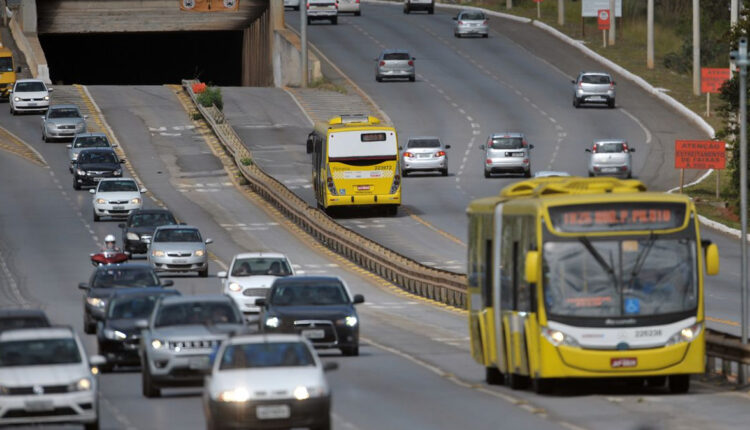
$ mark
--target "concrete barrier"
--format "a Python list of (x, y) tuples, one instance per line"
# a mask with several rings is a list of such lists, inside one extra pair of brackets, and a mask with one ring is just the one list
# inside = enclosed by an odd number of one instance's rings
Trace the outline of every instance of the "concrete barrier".
[(37, 33), (25, 33), (16, 15), (10, 19), (9, 27), (16, 44), (24, 55), (33, 77), (42, 80), (46, 83), (51, 83), (47, 61), (43, 50), (38, 38)]
[[(301, 60), (300, 55), (301, 43), (298, 35), (287, 29), (278, 29), (274, 30), (273, 41), (273, 72), (274, 84), (276, 87), (293, 86), (299, 86), (301, 82)], [(322, 78), (321, 66), (319, 60), (315, 54), (309, 51), (308, 60), (309, 66), (309, 81), (312, 82)]]

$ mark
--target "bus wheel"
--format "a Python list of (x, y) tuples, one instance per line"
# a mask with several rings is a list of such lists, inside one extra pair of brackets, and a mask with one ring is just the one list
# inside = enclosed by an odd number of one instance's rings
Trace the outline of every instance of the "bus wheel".
[(520, 390), (524, 389), (528, 386), (529, 382), (529, 378), (525, 376), (517, 374), (511, 373), (508, 376), (508, 384), (512, 390)]
[(690, 385), (690, 375), (670, 375), (668, 378), (669, 391), (674, 394), (680, 394), (687, 393), (689, 389)]
[(502, 385), (504, 382), (504, 375), (500, 370), (495, 367), (485, 367), (485, 379), (488, 385)]
[(534, 378), (532, 381), (532, 386), (534, 391), (538, 394), (549, 394), (553, 392), (555, 387), (555, 380), (550, 378)]

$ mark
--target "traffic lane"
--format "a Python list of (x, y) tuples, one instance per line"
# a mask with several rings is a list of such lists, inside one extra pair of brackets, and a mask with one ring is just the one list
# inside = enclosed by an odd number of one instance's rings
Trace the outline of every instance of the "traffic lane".
[(705, 276), (705, 296), (706, 314), (708, 318), (707, 325), (713, 329), (739, 336), (741, 330), (740, 326), (741, 320), (741, 285), (740, 281), (741, 261), (740, 241), (736, 239), (715, 231), (702, 225), (701, 238), (710, 240), (719, 247), (720, 263), (720, 271), (718, 276)]

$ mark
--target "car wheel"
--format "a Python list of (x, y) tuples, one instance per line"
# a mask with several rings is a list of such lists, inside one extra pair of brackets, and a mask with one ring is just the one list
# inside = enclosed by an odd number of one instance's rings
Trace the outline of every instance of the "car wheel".
[(208, 268), (205, 268), (207, 269), (198, 272), (199, 277), (205, 278), (208, 277)]
[(361, 16), (361, 11), (358, 11), (354, 13), (354, 16)]
[(398, 206), (396, 205), (389, 205), (391, 206), (386, 206), (385, 211), (385, 215), (388, 216), (396, 216), (398, 213)]
[(150, 372), (149, 367), (147, 360), (143, 360), (142, 381), (142, 395), (148, 398), (161, 397), (161, 390), (157, 387), (154, 386)]
[(91, 321), (89, 316), (85, 314), (84, 315), (83, 325), (84, 327), (84, 332), (87, 334), (94, 334), (96, 331), (96, 324)]
[(538, 394), (549, 394), (553, 392), (555, 387), (555, 380), (548, 378), (534, 378), (532, 381), (532, 387), (534, 392)]
[(519, 390), (524, 389), (528, 386), (529, 378), (526, 376), (510, 373), (508, 376), (508, 384), (512, 390)]
[(460, 38), (460, 34), (456, 32), (454, 32), (454, 37), (459, 38)]
[(429, 8), (428, 10), (428, 14), (434, 14), (434, 8)]
[(415, 75), (411, 75), (410, 77), (409, 75), (409, 81), (411, 82), (415, 82)]
[(309, 18), (307, 18), (307, 23), (309, 26), (312, 22), (313, 21)]
[(334, 25), (337, 25), (337, 17), (335, 17), (331, 19), (331, 23)]
[(589, 172), (588, 175), (590, 177), (594, 177), (594, 174), (591, 172)]
[(529, 178), (531, 177), (531, 170), (530, 168), (524, 172), (524, 177)]
[(95, 209), (93, 212), (93, 218), (94, 222), (99, 222), (101, 219), (101, 217), (96, 214)]
[(383, 79), (380, 75), (376, 75), (375, 81), (376, 80), (378, 82), (382, 82), (383, 80)]
[(84, 425), (84, 429), (87, 430), (99, 430), (100, 427), (99, 422), (99, 418), (97, 415), (96, 421), (89, 423), (85, 423)]
[(668, 378), (669, 391), (674, 394), (683, 394), (688, 392), (690, 387), (690, 375), (670, 375)]
[(486, 170), (484, 170), (484, 177), (486, 178), (490, 178), (491, 176), (490, 172)]
[(409, 14), (410, 12), (410, 10), (409, 9), (405, 7), (403, 10), (404, 15), (405, 14)]
[(319, 424), (313, 427), (311, 427), (315, 430), (330, 430), (331, 428), (330, 412), (327, 412), (325, 417), (321, 420)]
[(627, 179), (632, 179), (632, 172), (628, 172), (627, 177)]
[(580, 102), (578, 98), (576, 97), (574, 97), (573, 101), (573, 105), (576, 109), (577, 108), (580, 106)]
[(488, 34), (483, 34), (482, 37), (484, 38), (488, 38)]
[(486, 382), (490, 385), (502, 385), (504, 382), (504, 376), (502, 372), (498, 368), (494, 367), (485, 367), (485, 378)]
[(293, 8), (293, 10), (298, 11), (300, 10), (300, 6), (297, 6)]
[(359, 354), (359, 346), (357, 345), (358, 346), (343, 347), (342, 346), (341, 351), (344, 356), (358, 356)]
[(409, 175), (409, 171), (407, 170), (402, 170), (402, 177), (407, 177)]
[(614, 98), (607, 101), (609, 102), (608, 103), (607, 102), (608, 108), (613, 109), (615, 108), (615, 100)]
[(11, 115), (16, 115), (16, 111), (14, 110), (12, 106), (10, 106), (9, 110)]
[(446, 168), (442, 169), (441, 170), (441, 175), (444, 176), (448, 176), (448, 169)]
[(46, 135), (47, 134), (43, 132), (42, 135), (42, 141), (46, 143), (47, 141), (48, 143), (48, 140)]

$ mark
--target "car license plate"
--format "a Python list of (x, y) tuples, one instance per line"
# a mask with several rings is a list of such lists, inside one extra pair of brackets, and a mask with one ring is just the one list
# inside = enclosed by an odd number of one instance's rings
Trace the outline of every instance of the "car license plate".
[(628, 368), (637, 366), (637, 357), (629, 357), (625, 358), (611, 358), (611, 368)]
[(418, 158), (430, 158), (431, 156), (431, 154), (427, 153), (423, 154), (418, 154)]
[(303, 330), (301, 334), (305, 337), (309, 339), (321, 339), (325, 337), (325, 331), (323, 330)]
[(291, 411), (289, 405), (268, 405), (264, 406), (256, 406), (256, 417), (261, 420), (280, 419), (288, 419), (291, 415)]
[(523, 157), (524, 154), (521, 152), (517, 152), (515, 153), (511, 153), (511, 156), (514, 157)]
[(189, 368), (195, 370), (204, 370), (210, 367), (209, 356), (202, 356), (200, 357), (191, 357), (189, 361)]
[(173, 259), (172, 262), (174, 264), (186, 264), (187, 259)]
[(605, 167), (607, 168), (602, 168), (602, 172), (607, 173), (612, 173), (617, 172), (617, 168), (613, 167)]
[(604, 101), (604, 98), (600, 96), (595, 96), (588, 98), (593, 101)]
[(124, 206), (113, 206), (113, 210), (124, 210)]
[(28, 106), (33, 107), (37, 106), (37, 103), (29, 103)]
[(95, 182), (97, 182), (101, 180), (101, 177), (94, 177), (91, 179)]
[(26, 401), (24, 406), (26, 411), (32, 412), (36, 412), (49, 411), (54, 409), (54, 403), (50, 400), (35, 400), (31, 401)]

